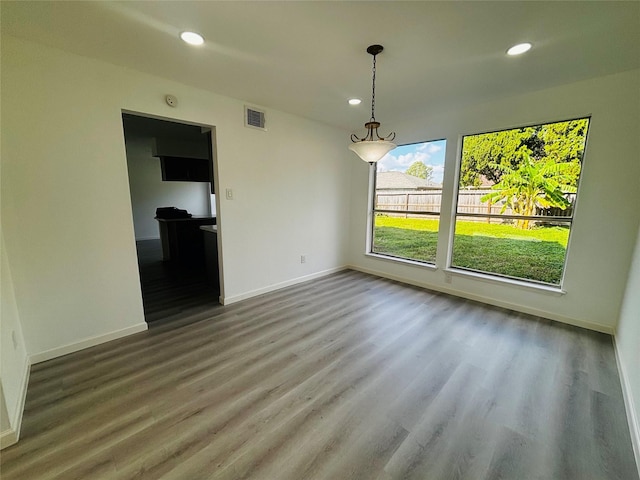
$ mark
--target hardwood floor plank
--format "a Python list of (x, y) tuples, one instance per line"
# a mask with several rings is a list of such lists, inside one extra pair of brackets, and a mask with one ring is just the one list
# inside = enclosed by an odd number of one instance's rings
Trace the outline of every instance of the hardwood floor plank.
[(539, 462), (542, 446), (531, 440), (531, 439), (507, 428), (503, 428), (498, 431), (495, 443), (493, 457), (484, 478), (488, 480), (493, 479), (543, 478), (551, 478), (551, 472), (547, 470), (547, 465)]
[(3, 479), (245, 479), (268, 480), (373, 479), (511, 479), (580, 480), (638, 479), (611, 338), (605, 335), (429, 291), (353, 271), (345, 271), (227, 306), (213, 305), (195, 307), (185, 300), (163, 302), (161, 280), (151, 290), (156, 301), (150, 330), (32, 366), (20, 443), (1, 451), (0, 464)]

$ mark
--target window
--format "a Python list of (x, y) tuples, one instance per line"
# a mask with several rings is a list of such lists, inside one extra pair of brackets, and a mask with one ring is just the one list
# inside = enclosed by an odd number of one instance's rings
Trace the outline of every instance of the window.
[(377, 163), (373, 204), (373, 216), (370, 252), (391, 257), (427, 263), (435, 263), (444, 167), (445, 140), (439, 140), (400, 146), (387, 155)]
[(463, 137), (451, 262), (452, 267), (522, 280), (557, 286), (561, 284), (584, 154), (589, 118), (578, 119)]

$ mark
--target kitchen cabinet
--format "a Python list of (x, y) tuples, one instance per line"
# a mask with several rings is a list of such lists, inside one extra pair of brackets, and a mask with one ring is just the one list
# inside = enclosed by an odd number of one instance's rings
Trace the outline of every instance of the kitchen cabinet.
[(204, 248), (207, 276), (210, 282), (215, 285), (219, 285), (219, 267), (218, 258), (217, 235), (217, 225), (204, 225), (199, 227), (202, 232), (204, 241)]
[(207, 159), (203, 159), (176, 157), (169, 157), (165, 156), (160, 158), (161, 163), (162, 181), (179, 181), (202, 182), (213, 182), (210, 161)]

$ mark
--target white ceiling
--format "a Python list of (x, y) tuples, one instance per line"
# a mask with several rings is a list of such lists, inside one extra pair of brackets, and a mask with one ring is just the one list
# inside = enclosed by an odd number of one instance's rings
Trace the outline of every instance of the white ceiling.
[[(451, 107), (544, 88), (640, 67), (640, 2), (571, 2), (553, 1), (521, 2), (419, 2), (340, 2), (147, 1), (107, 2), (14, 2), (2, 0), (2, 33), (36, 41), (89, 57), (93, 57), (188, 84), (268, 108), (275, 108), (360, 133), (370, 116), (371, 58), (365, 51), (368, 44), (381, 43), (386, 49), (379, 57), (376, 92), (376, 118), (383, 123), (382, 133), (392, 129), (394, 122)], [(177, 35), (186, 29), (198, 31), (206, 38), (205, 46), (196, 48), (185, 45)], [(505, 49), (524, 40), (534, 43), (534, 48), (522, 57), (506, 57)], [(354, 96), (364, 99), (359, 107), (348, 106), (347, 99)]]

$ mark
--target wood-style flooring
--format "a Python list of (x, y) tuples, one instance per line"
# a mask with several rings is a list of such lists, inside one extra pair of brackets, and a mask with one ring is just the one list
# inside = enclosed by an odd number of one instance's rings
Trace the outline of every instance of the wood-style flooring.
[(2, 479), (188, 479), (330, 480), (461, 479), (638, 480), (611, 338), (605, 335), (416, 288), (354, 271), (346, 271), (234, 304), (151, 324), (150, 330), (32, 366), (20, 443), (2, 451), (1, 465)]
[(162, 248), (160, 239), (136, 241), (145, 319), (147, 323), (178, 318), (187, 315), (208, 310), (215, 306), (219, 305), (219, 289), (216, 281), (208, 278), (204, 258), (201, 263), (191, 263), (184, 265), (177, 265), (162, 260)]

